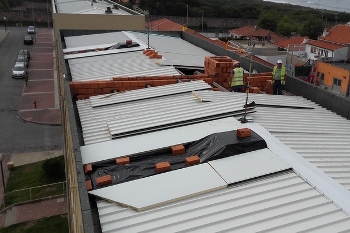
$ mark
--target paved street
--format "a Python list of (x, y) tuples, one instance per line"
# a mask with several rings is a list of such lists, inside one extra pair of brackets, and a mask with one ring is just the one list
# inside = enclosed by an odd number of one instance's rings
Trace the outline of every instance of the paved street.
[[(6, 155), (11, 153), (45, 151), (62, 149), (62, 137), (61, 126), (54, 126), (25, 122), (18, 117), (18, 111), (21, 99), (25, 86), (25, 81), (21, 79), (12, 79), (11, 75), (11, 71), (15, 61), (18, 51), (23, 48), (31, 51), (33, 46), (29, 45), (23, 45), (22, 35), (27, 35), (27, 27), (23, 27), (23, 33), (20, 27), (12, 27), (6, 37), (2, 42), (0, 49), (0, 101), (0, 152)], [(32, 63), (29, 63), (29, 71), (31, 68)], [(34, 60), (33, 62), (33, 67), (36, 65)], [(39, 30), (49, 30), (45, 28)]]

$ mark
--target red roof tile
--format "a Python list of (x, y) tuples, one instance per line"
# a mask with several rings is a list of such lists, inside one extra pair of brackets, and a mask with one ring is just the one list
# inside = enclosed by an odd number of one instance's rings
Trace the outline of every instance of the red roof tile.
[(235, 34), (242, 36), (264, 37), (266, 37), (270, 36), (272, 41), (275, 43), (276, 43), (285, 39), (285, 38), (280, 36), (273, 32), (272, 31), (261, 28), (256, 28), (252, 26), (245, 26), (243, 27), (229, 30), (230, 33)]
[(164, 18), (150, 22), (149, 23), (147, 26), (149, 25), (150, 26), (150, 30), (155, 31), (183, 31), (183, 26), (167, 19), (165, 18)]
[(341, 24), (337, 25), (330, 30), (328, 35), (324, 37), (320, 37), (319, 40), (327, 41), (331, 42), (338, 43), (346, 45), (350, 43), (350, 25), (346, 25)]
[(336, 44), (323, 41), (317, 40), (309, 40), (307, 43), (307, 44), (322, 48), (328, 49), (329, 50), (333, 50), (338, 49), (344, 47), (343, 45)]
[(296, 37), (288, 38), (280, 41), (276, 43), (277, 46), (287, 49), (289, 44), (302, 44), (304, 40), (304, 37), (298, 36)]

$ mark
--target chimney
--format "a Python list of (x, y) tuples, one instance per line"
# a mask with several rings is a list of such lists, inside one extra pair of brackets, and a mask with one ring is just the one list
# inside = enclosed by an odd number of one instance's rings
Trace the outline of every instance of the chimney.
[(111, 7), (107, 7), (107, 9), (105, 11), (106, 14), (108, 14), (112, 13)]
[(304, 44), (308, 43), (309, 39), (310, 38), (306, 36), (306, 38), (305, 36), (302, 43)]
[(329, 29), (327, 28), (325, 28), (322, 35), (324, 37), (328, 35), (329, 33)]

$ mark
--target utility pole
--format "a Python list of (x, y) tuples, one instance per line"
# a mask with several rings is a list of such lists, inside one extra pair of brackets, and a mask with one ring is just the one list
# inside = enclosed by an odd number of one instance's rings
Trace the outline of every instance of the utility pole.
[(7, 32), (7, 18), (5, 17), (3, 18), (5, 22), (5, 32)]
[(203, 32), (203, 24), (204, 14), (204, 10), (202, 10), (202, 34)]
[(47, 16), (48, 28), (49, 30), (49, 11), (48, 8), (49, 10), (48, 4), (48, 0), (47, 1)]
[(188, 4), (187, 6), (187, 12), (186, 23), (186, 27), (188, 27)]
[(3, 193), (4, 193), (3, 198), (4, 196), (3, 203), (4, 207), (6, 207), (6, 198), (5, 183), (4, 178), (3, 167), (2, 163), (3, 163), (4, 158), (3, 154), (0, 154), (0, 158), (1, 172), (2, 177)]

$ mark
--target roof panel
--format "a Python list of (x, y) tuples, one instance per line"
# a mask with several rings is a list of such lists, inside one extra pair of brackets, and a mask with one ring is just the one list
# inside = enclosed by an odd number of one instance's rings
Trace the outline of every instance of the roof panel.
[(162, 66), (158, 64), (156, 60), (150, 59), (141, 52), (135, 51), (135, 52), (111, 54), (102, 56), (97, 56), (81, 58), (74, 59), (68, 60), (72, 78), (73, 81), (104, 80), (109, 80), (114, 77), (121, 76), (148, 76), (171, 75), (179, 75), (175, 68), (170, 66)]
[[(157, 123), (156, 119), (162, 119), (162, 123), (166, 124), (168, 120), (180, 122), (180, 119), (197, 119), (204, 116), (216, 116), (220, 113), (229, 114), (238, 109), (243, 110), (244, 100), (239, 96), (231, 93), (231, 97), (223, 101), (218, 101), (203, 103), (189, 93), (167, 96), (159, 98), (154, 98), (150, 99), (118, 104), (119, 105), (110, 105), (97, 108), (92, 108), (90, 100), (81, 100), (77, 101), (77, 105), (83, 132), (85, 145), (98, 142), (111, 140), (111, 136), (106, 122), (115, 122), (112, 126), (119, 131), (128, 132), (138, 127), (146, 128), (152, 122)], [(218, 92), (212, 91), (213, 96)], [(208, 118), (206, 121), (213, 120)], [(224, 116), (219, 118), (226, 118)]]
[(91, 1), (79, 0), (55, 0), (55, 4), (57, 8), (57, 12), (59, 13), (78, 14), (106, 14), (105, 11), (107, 7), (111, 7), (112, 13), (110, 14), (115, 15), (131, 15), (131, 14), (119, 8), (120, 9), (114, 9), (113, 4), (108, 3), (104, 1), (97, 1), (92, 3)]
[(220, 175), (228, 184), (230, 184), (250, 179), (269, 174), (292, 168), (291, 166), (278, 157), (268, 149), (262, 149), (229, 157), (208, 162)]
[(103, 232), (261, 232), (292, 232), (313, 229), (324, 225), (333, 226), (338, 229), (350, 230), (350, 220), (348, 216), (293, 172), (285, 172), (264, 177), (235, 185), (229, 188), (213, 192), (152, 209), (146, 212), (139, 212), (103, 201), (98, 201), (98, 209)]
[(124, 206), (128, 206), (138, 211), (142, 211), (179, 200), (225, 188), (227, 187), (227, 184), (211, 166), (206, 163), (190, 167), (176, 170), (144, 178), (91, 191), (88, 193), (98, 196), (98, 197), (122, 204)]
[[(147, 152), (163, 148), (168, 148), (171, 146), (181, 144), (198, 140), (214, 133), (230, 131), (242, 127), (241, 123), (232, 117), (211, 121), (163, 130), (146, 134), (138, 135), (111, 141), (102, 142), (84, 146), (81, 147), (81, 152), (83, 164), (93, 163), (123, 156), (134, 155), (143, 152)], [(135, 148), (135, 141), (139, 143)], [(147, 138), (147, 140), (143, 139)]]
[(111, 94), (100, 96), (94, 96), (90, 97), (92, 107), (97, 107), (106, 105), (122, 103), (139, 100), (158, 97), (175, 94), (178, 94), (197, 90), (210, 89), (212, 87), (202, 80), (197, 80), (199, 81), (194, 81), (174, 84), (161, 86), (151, 87), (146, 89), (142, 89), (134, 90), (117, 94)]

